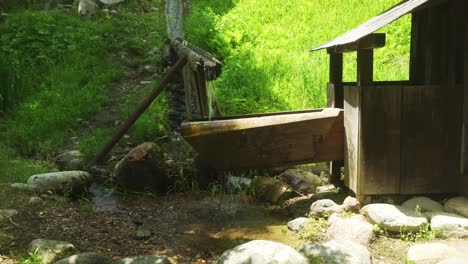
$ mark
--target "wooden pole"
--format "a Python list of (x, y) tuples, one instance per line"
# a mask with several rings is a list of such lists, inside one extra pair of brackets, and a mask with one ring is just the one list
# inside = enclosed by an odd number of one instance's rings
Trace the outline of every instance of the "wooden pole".
[(363, 50), (361, 49), (357, 51), (357, 84), (358, 86), (362, 86), (371, 85), (373, 81), (373, 63), (374, 53), (372, 49), (370, 50)]
[(102, 160), (123, 136), (134, 123), (145, 111), (151, 104), (159, 95), (162, 91), (169, 83), (176, 74), (180, 71), (187, 61), (185, 56), (183, 56), (172, 66), (158, 85), (138, 106), (136, 109), (126, 121), (119, 128), (114, 134), (106, 143), (90, 163), (89, 166), (100, 163)]

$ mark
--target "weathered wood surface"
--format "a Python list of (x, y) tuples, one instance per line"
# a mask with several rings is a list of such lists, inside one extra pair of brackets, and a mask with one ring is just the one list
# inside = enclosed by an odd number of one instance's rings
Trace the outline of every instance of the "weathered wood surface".
[[(465, 49), (464, 56), (464, 141), (464, 153), (465, 151), (463, 162), (464, 165), (462, 174), (463, 176), (460, 187), (460, 192), (468, 196), (468, 15), (465, 15), (464, 43), (464, 51)], [(463, 10), (468, 13), (468, 8), (466, 0), (464, 3), (465, 7)]]
[(171, 46), (180, 58), (182, 55), (187, 57), (188, 64), (194, 72), (198, 72), (202, 71), (205, 72), (207, 80), (214, 80), (221, 74), (221, 70), (222, 66), (221, 62), (218, 60), (211, 54), (182, 39), (171, 39), (170, 42)]
[(361, 103), (360, 100), (360, 96), (359, 87), (353, 86), (344, 86), (344, 117), (345, 139), (344, 153), (345, 157), (344, 163), (345, 167), (345, 182), (346, 186), (358, 194), (359, 165), (358, 167), (360, 143), (359, 141), (360, 129), (360, 117), (359, 108)]
[(343, 110), (331, 108), (321, 110), (303, 111), (259, 115), (237, 118), (226, 118), (210, 121), (187, 122), (182, 125), (182, 134), (197, 151), (204, 162), (217, 169), (231, 169), (264, 168), (308, 163), (313, 162), (339, 160), (343, 160), (343, 140), (344, 136), (343, 121)]
[(386, 37), (385, 33), (374, 33), (369, 35), (368, 35), (356, 41), (335, 46), (332, 47), (327, 49), (328, 53), (332, 54), (335, 53), (342, 53), (356, 51), (360, 49), (362, 50), (366, 50), (371, 49), (380, 48), (385, 46)]
[(361, 50), (361, 49), (357, 51), (357, 85), (360, 86), (371, 85), (373, 81), (373, 71), (374, 51), (372, 50)]

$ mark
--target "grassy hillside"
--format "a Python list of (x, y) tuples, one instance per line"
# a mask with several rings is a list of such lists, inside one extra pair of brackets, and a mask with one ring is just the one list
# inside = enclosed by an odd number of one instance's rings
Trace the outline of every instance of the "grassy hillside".
[[(193, 0), (186, 22), (185, 28), (188, 40), (213, 53), (224, 62), (224, 72), (215, 84), (217, 95), (220, 100), (221, 106), (226, 114), (236, 114), (322, 107), (326, 105), (326, 85), (328, 78), (328, 57), (325, 51), (310, 53), (309, 50), (349, 30), (399, 2), (399, 0), (323, 0), (319, 1), (301, 0)], [(408, 78), (410, 17), (405, 17), (383, 29), (387, 34), (387, 48), (376, 51), (375, 58), (375, 80), (396, 80)], [(355, 56), (346, 53), (345, 60), (345, 79), (351, 81), (356, 79)]]

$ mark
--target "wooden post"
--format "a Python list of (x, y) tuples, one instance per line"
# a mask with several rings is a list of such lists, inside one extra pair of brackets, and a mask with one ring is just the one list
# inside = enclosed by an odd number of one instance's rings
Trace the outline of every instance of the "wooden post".
[[(461, 192), (466, 195), (468, 195), (468, 16), (465, 16), (465, 21), (464, 44), (464, 111), (463, 124), (464, 122), (463, 131), (463, 144), (464, 148), (462, 151), (462, 160), (461, 158), (463, 164), (462, 169), (462, 173)], [(467, 6), (466, 1), (463, 5)]]
[(368, 50), (359, 49), (357, 52), (357, 85), (360, 86), (364, 86), (371, 85), (373, 81), (373, 61), (374, 53), (372, 49)]
[[(329, 80), (330, 84), (327, 89), (328, 99), (328, 107), (340, 108), (342, 109), (344, 105), (343, 79), (343, 53), (329, 52), (330, 57)], [(330, 163), (330, 171), (331, 177), (330, 182), (339, 186), (344, 184), (341, 181), (341, 167), (343, 167), (344, 163), (343, 161), (334, 161)]]

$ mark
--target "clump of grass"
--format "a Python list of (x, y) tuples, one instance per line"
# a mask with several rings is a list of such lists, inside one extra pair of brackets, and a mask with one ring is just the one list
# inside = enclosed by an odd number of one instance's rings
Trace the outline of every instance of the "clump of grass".
[(404, 241), (405, 242), (421, 242), (435, 240), (438, 234), (434, 231), (430, 229), (430, 224), (426, 224), (421, 227), (419, 231), (417, 232), (406, 231), (403, 227), (399, 235), (400, 240)]
[(31, 252), (24, 256), (20, 256), (18, 259), (18, 263), (21, 264), (42, 264), (44, 263), (41, 256), (38, 254), (39, 248), (37, 248), (32, 252)]
[(326, 238), (326, 229), (328, 225), (327, 220), (324, 218), (310, 218), (308, 222), (305, 223), (303, 227), (298, 233), (300, 239), (302, 239), (312, 241), (318, 241), (325, 240)]

